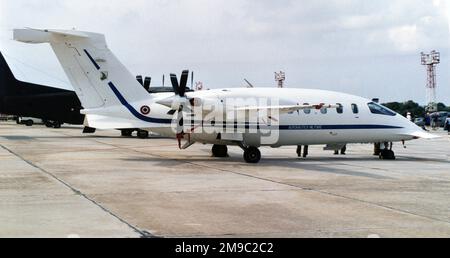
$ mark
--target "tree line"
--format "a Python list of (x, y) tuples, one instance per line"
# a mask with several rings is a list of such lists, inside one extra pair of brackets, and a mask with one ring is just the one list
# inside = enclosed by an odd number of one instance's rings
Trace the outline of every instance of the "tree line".
[[(412, 116), (415, 117), (423, 117), (427, 114), (425, 107), (420, 105), (414, 101), (410, 100), (411, 101), (403, 102), (404, 103), (397, 102), (393, 102), (382, 104), (385, 106), (400, 114), (405, 116), (408, 112), (411, 112)], [(438, 106), (438, 110), (441, 111), (445, 111), (450, 112), (450, 106), (447, 106), (443, 103), (439, 103)]]

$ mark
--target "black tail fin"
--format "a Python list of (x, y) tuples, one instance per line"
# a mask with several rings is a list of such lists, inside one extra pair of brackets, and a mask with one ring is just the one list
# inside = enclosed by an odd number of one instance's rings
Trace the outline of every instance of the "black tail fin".
[(9, 94), (15, 88), (17, 81), (14, 76), (6, 61), (1, 52), (0, 53), (0, 96), (4, 96)]

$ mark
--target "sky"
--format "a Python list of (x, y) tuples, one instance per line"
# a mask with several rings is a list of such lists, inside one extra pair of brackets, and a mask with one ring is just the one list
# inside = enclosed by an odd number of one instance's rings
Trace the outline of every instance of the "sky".
[(258, 87), (275, 87), (274, 72), (282, 69), (287, 74), (286, 87), (321, 89), (344, 92), (369, 98), (379, 97), (383, 102), (415, 100), (423, 105), (426, 101), (426, 70), (420, 63), (420, 52), (441, 51), (442, 61), (438, 68), (438, 100), (450, 106), (450, 0), (204, 0), (136, 0), (130, 1), (108, 0), (0, 0), (0, 51), (5, 54), (17, 78), (27, 81), (72, 89), (49, 45), (26, 45), (12, 40), (12, 29), (25, 27), (53, 29), (73, 29), (105, 33), (110, 48), (132, 73), (152, 76), (154, 85), (161, 85), (162, 74), (179, 73), (184, 69), (195, 70), (195, 81), (202, 81), (206, 88), (245, 87), (245, 78)]

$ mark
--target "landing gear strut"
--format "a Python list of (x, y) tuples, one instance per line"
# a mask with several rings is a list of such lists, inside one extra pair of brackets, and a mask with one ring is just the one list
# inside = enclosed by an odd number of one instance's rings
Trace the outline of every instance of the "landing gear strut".
[(374, 154), (372, 155), (376, 156), (379, 156), (381, 152), (381, 143), (375, 143), (374, 146)]
[(244, 158), (247, 163), (251, 163), (254, 164), (259, 163), (259, 162), (261, 159), (261, 153), (258, 148), (254, 147), (249, 147), (244, 149)]
[(228, 147), (225, 145), (213, 145), (212, 149), (212, 153), (214, 157), (223, 158), (229, 157), (228, 152)]
[(394, 151), (392, 150), (393, 144), (391, 143), (384, 143), (384, 149), (380, 151), (379, 158), (383, 160), (395, 160), (396, 158)]

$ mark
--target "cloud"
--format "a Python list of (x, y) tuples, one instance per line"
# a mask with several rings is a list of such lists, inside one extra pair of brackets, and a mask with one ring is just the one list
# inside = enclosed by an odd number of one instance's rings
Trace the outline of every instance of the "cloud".
[(416, 51), (420, 48), (418, 47), (419, 43), (418, 41), (419, 37), (416, 24), (411, 26), (405, 26), (397, 27), (390, 29), (388, 33), (389, 37), (389, 38), (393, 43), (396, 48), (401, 51), (408, 52)]
[[(57, 28), (74, 28), (105, 33), (110, 47), (132, 72), (152, 75), (156, 77), (186, 68), (195, 69), (199, 80), (203, 80), (208, 87), (240, 86), (243, 76), (263, 85), (273, 85), (273, 71), (281, 69), (289, 71), (287, 85), (346, 91), (369, 97), (378, 93), (375, 89), (382, 85), (392, 85), (394, 77), (398, 82), (395, 87), (405, 87), (405, 89), (389, 89), (379, 94), (391, 98), (421, 98), (420, 92), (423, 84), (424, 71), (416, 59), (421, 51), (440, 50), (443, 54), (442, 70), (448, 68), (445, 60), (449, 45), (449, 7), (446, 0), (380, 0), (376, 1), (342, 0), (157, 0), (150, 1), (92, 0), (65, 1), (55, 0), (0, 0), (0, 47), (7, 50), (10, 54), (32, 64), (47, 68), (59, 78), (64, 77), (48, 47), (40, 46), (33, 48), (9, 41), (12, 29), (18, 27)], [(439, 77), (443, 84), (450, 84), (448, 76), (442, 72)], [(450, 96), (450, 91), (443, 88), (444, 96)], [(44, 79), (36, 75), (35, 80)], [(48, 57), (44, 61), (40, 56)]]

